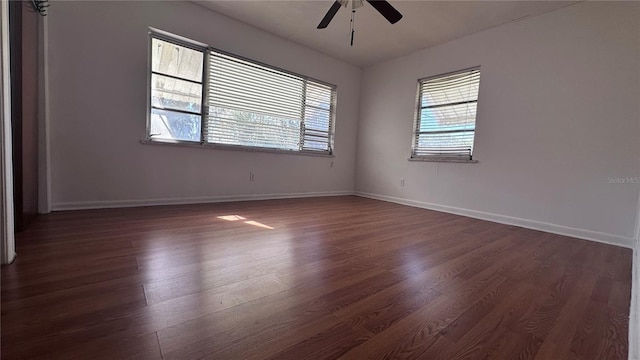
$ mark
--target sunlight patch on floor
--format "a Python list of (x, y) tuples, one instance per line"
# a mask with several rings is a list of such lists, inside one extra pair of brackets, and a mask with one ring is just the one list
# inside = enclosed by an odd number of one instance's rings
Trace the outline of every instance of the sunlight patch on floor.
[[(246, 218), (238, 215), (226, 215), (222, 216), (219, 216), (216, 218), (224, 220), (231, 221), (247, 220)], [(261, 223), (257, 221), (249, 220), (248, 221), (244, 221), (245, 224), (251, 225), (267, 229), (273, 230), (274, 228), (270, 226)]]

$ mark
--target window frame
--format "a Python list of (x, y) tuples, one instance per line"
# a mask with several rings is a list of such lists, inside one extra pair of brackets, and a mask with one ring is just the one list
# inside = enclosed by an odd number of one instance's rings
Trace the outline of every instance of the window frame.
[[(156, 29), (149, 28), (148, 47), (147, 76), (147, 112), (146, 125), (145, 142), (173, 143), (182, 144), (203, 144), (203, 135), (202, 126), (204, 125), (206, 90), (205, 81), (207, 74), (207, 68), (206, 63), (208, 59), (207, 50), (208, 46), (191, 40)], [(151, 112), (153, 108), (152, 97), (152, 78), (154, 74), (178, 79), (179, 80), (195, 83), (197, 82), (165, 74), (154, 72), (152, 64), (153, 58), (152, 51), (153, 39), (157, 39), (166, 42), (203, 53), (203, 69), (200, 83), (202, 88), (201, 94), (200, 119), (200, 141), (168, 139), (154, 139), (151, 135)], [(196, 115), (199, 113), (177, 110), (167, 110), (189, 114)]]
[[(418, 79), (417, 83), (415, 112), (414, 114), (412, 131), (411, 136), (411, 152), (408, 161), (439, 162), (470, 163), (476, 163), (479, 161), (473, 158), (473, 150), (470, 152), (469, 159), (463, 158), (456, 158), (452, 156), (420, 155), (416, 155), (416, 149), (420, 132), (419, 128), (421, 123), (422, 102), (423, 94), (421, 90), (424, 83), (430, 80), (457, 74), (468, 72), (475, 70), (481, 71), (481, 66), (478, 65), (462, 69), (439, 74)], [(476, 124), (477, 120), (477, 111), (474, 119), (473, 142), (475, 147)], [(479, 103), (480, 95), (479, 89), (477, 100), (465, 102), (467, 104), (472, 102)], [(445, 104), (445, 106), (455, 105), (455, 103)], [(480, 79), (478, 79), (478, 86), (479, 88)], [(459, 130), (458, 132), (463, 132), (466, 130)]]
[[(145, 135), (143, 144), (168, 144), (192, 147), (260, 152), (330, 157), (334, 157), (334, 149), (337, 93), (337, 85), (313, 78), (226, 51), (161, 30), (149, 27), (147, 70), (147, 113)], [(328, 131), (328, 150), (305, 150), (302, 142), (299, 150), (293, 150), (265, 147), (241, 145), (224, 144), (209, 142), (205, 139), (205, 126), (207, 126), (209, 66), (210, 52), (215, 52), (248, 62), (255, 65), (301, 78), (304, 82), (302, 97), (306, 99), (306, 83), (310, 81), (329, 87), (331, 92), (331, 98), (328, 112), (329, 116)], [(151, 127), (152, 95), (152, 75), (156, 73), (152, 68), (152, 48), (153, 38), (201, 52), (203, 56), (202, 87), (200, 117), (200, 141), (153, 138), (150, 133)], [(302, 105), (303, 115), (309, 105), (304, 101)], [(300, 141), (304, 141), (304, 131), (301, 131)], [(305, 126), (303, 116), (301, 120), (301, 127)], [(184, 112), (196, 115), (199, 113)], [(161, 73), (156, 74), (163, 76), (168, 76)]]

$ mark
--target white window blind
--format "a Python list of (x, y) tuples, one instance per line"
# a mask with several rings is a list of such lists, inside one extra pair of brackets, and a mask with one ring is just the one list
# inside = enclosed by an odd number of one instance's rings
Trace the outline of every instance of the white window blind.
[(308, 79), (305, 82), (305, 101), (303, 129), (302, 149), (309, 151), (327, 151), (331, 149), (332, 137), (332, 106), (335, 102), (335, 91), (331, 86), (322, 84)]
[(303, 97), (304, 85), (303, 79), (283, 72), (255, 65), (243, 60), (212, 51), (210, 55), (209, 68), (208, 106), (207, 123), (205, 138), (212, 143), (296, 150), (300, 149), (301, 127), (304, 101)]
[(480, 68), (474, 68), (430, 78), (419, 80), (417, 119), (413, 142), (412, 158), (426, 158), (471, 160), (473, 155), (473, 147), (480, 74)]
[[(312, 79), (211, 48), (201, 51), (206, 63), (203, 82), (204, 90), (204, 107), (200, 107), (199, 98), (195, 96), (200, 84), (194, 78), (203, 71), (190, 73), (189, 82), (183, 86), (181, 92), (169, 95), (182, 96), (198, 107), (190, 105), (184, 109), (180, 108), (180, 116), (194, 116), (193, 120), (200, 122), (196, 130), (199, 134), (187, 138), (174, 136), (170, 122), (160, 122), (155, 105), (157, 101), (156, 72), (152, 68), (152, 96), (150, 138), (153, 139), (153, 131), (159, 127), (153, 124), (168, 124), (161, 138), (175, 140), (191, 140), (196, 137), (201, 143), (233, 147), (242, 147), (331, 154), (336, 87)], [(172, 53), (176, 58), (163, 61), (176, 62), (180, 51)], [(152, 51), (152, 65), (157, 62), (156, 53)], [(201, 109), (204, 116), (195, 118)], [(158, 39), (151, 39), (154, 44)]]

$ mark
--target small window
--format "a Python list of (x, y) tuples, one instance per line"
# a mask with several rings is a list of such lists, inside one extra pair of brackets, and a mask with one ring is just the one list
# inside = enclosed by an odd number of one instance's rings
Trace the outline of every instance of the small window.
[(467, 161), (473, 159), (473, 150), (480, 75), (480, 68), (475, 68), (419, 80), (417, 117), (413, 140), (412, 153), (411, 158), (415, 159), (439, 161), (458, 160)]
[(243, 148), (332, 154), (334, 112), (335, 106), (336, 86), (230, 54), (205, 46), (199, 49), (177, 39), (173, 40), (163, 34), (161, 38), (151, 32), (151, 84), (150, 119), (148, 129), (148, 140), (180, 142), (185, 141), (231, 148)]

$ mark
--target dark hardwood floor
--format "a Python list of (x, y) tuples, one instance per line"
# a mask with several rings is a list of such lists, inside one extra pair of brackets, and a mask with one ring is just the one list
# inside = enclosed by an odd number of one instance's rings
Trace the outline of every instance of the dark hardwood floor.
[(337, 197), (140, 208), (61, 212), (38, 217), (32, 227), (17, 238), (18, 257), (13, 265), (1, 267), (1, 348), (3, 360), (31, 358), (52, 359), (338, 359), (626, 359), (631, 277), (631, 250), (500, 224), (362, 198)]

